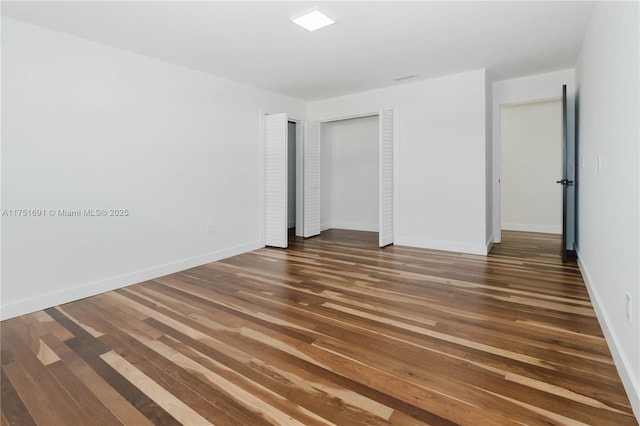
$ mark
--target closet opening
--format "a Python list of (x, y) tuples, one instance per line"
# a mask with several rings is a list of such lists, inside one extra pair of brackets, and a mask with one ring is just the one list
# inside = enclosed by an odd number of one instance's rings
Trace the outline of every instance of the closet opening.
[[(330, 228), (377, 232), (380, 248), (394, 243), (394, 110), (382, 110), (378, 112), (317, 122), (289, 119), (286, 113), (264, 114), (263, 150), (264, 154), (264, 197), (262, 207), (264, 222), (264, 241), (266, 246), (286, 248), (291, 230), (295, 225), (295, 236), (307, 238), (320, 234), (321, 230)], [(322, 127), (327, 135), (322, 138)]]
[(322, 122), (320, 147), (321, 159), (321, 201), (320, 222), (321, 230), (336, 229), (379, 232), (379, 114), (369, 116)]

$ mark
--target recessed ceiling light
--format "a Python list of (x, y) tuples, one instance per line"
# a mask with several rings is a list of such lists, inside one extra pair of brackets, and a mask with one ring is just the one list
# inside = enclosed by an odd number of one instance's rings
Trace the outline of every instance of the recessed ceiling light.
[(298, 25), (311, 32), (322, 28), (335, 23), (335, 21), (317, 10), (311, 12), (291, 20), (294, 23)]

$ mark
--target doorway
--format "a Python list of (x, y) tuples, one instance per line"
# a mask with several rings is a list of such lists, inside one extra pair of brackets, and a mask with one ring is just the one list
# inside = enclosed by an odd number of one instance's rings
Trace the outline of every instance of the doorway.
[[(291, 120), (286, 113), (265, 114), (261, 112), (263, 131), (262, 145), (264, 164), (261, 172), (264, 194), (261, 205), (263, 221), (263, 237), (266, 246), (286, 248), (288, 244), (288, 182), (290, 177), (287, 170), (289, 162), (289, 121), (296, 121), (296, 145), (296, 236), (311, 237), (320, 234), (321, 198), (321, 154), (320, 150), (321, 130), (321, 122)], [(394, 110), (383, 110), (378, 113), (362, 114), (357, 117), (378, 116), (378, 209), (379, 215), (378, 220), (379, 246), (383, 247), (394, 243), (394, 206), (395, 202), (394, 183)], [(336, 118), (325, 122), (357, 118), (353, 116)]]
[(321, 230), (334, 229), (379, 232), (379, 193), (378, 189), (379, 175), (379, 115), (337, 120), (321, 124)]
[[(288, 117), (286, 113), (264, 114), (263, 129), (264, 168), (261, 174), (264, 182), (264, 197), (261, 209), (263, 213), (264, 222), (264, 237), (265, 245), (276, 247), (286, 248), (288, 244), (289, 228), (295, 228), (295, 236), (306, 236), (305, 223), (304, 205), (309, 197), (305, 196), (304, 185), (304, 154), (303, 143), (309, 136), (303, 138), (303, 122)], [(310, 126), (306, 124), (305, 129), (307, 134)]]
[(500, 112), (501, 186), (500, 230), (546, 233), (551, 234), (562, 234), (562, 188), (556, 183), (557, 177), (562, 175), (562, 113), (562, 99), (555, 99), (507, 105), (502, 106)]
[[(378, 126), (377, 141), (377, 165), (378, 169), (377, 178), (378, 183), (376, 188), (378, 192), (377, 203), (377, 208), (372, 207), (370, 211), (377, 212), (378, 216), (378, 227), (377, 227), (379, 246), (384, 247), (394, 243), (395, 219), (396, 194), (395, 189), (395, 148), (395, 124), (396, 116), (391, 108), (372, 113), (365, 113), (356, 115), (336, 117), (332, 119), (322, 120), (322, 126), (327, 123), (371, 117), (376, 117)], [(360, 156), (356, 153), (356, 161), (351, 163), (351, 167), (357, 165)], [(347, 222), (347, 226), (358, 225), (351, 222)], [(327, 214), (325, 209), (325, 218)]]

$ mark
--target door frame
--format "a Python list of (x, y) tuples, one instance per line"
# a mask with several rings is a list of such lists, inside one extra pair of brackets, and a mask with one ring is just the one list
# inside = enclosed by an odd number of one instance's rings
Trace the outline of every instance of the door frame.
[(303, 128), (305, 122), (316, 122), (320, 124), (328, 122), (374, 116), (380, 116), (380, 110), (393, 110), (393, 226), (394, 242), (398, 233), (399, 218), (398, 214), (399, 202), (398, 186), (400, 171), (398, 166), (399, 162), (398, 135), (398, 108), (394, 106), (379, 109), (373, 112), (367, 112), (338, 116), (315, 120), (311, 119), (305, 120), (296, 114), (292, 114), (279, 108), (265, 108), (261, 106), (258, 111), (259, 125), (259, 152), (258, 159), (259, 181), (259, 225), (261, 246), (265, 246), (265, 215), (265, 115), (286, 112), (288, 121), (296, 122), (296, 236), (298, 236), (298, 220), (301, 224), (300, 231), (304, 228), (304, 211), (303, 203), (298, 211), (299, 204), (304, 201), (304, 157)]
[[(323, 119), (312, 120), (321, 124), (339, 121), (376, 116), (380, 120), (380, 112), (386, 110), (391, 110), (393, 114), (393, 136), (392, 140), (393, 148), (393, 236), (392, 240), (395, 242), (398, 231), (399, 216), (398, 215), (399, 196), (398, 191), (399, 174), (398, 135), (398, 109), (395, 105), (390, 107), (385, 107), (372, 112), (365, 112), (353, 114), (328, 117), (322, 118)], [(380, 187), (380, 179), (378, 179), (377, 185), (378, 191)], [(381, 211), (379, 211), (379, 219), (380, 217)]]
[[(499, 105), (498, 115), (497, 119), (500, 124), (498, 128), (496, 137), (499, 145), (498, 155), (499, 161), (497, 165), (498, 170), (501, 170), (501, 163), (502, 159), (501, 154), (501, 148), (502, 142), (501, 138), (502, 112), (505, 107), (518, 106), (548, 102), (553, 102), (562, 101), (562, 96), (554, 97), (542, 99), (529, 100), (516, 102), (503, 103)], [(502, 220), (501, 216), (502, 196), (501, 186), (499, 186), (499, 191), (496, 195), (497, 199), (497, 210), (495, 213), (498, 219), (498, 227), (497, 231), (501, 234), (501, 230)], [(562, 141), (559, 148), (562, 148)], [(498, 173), (499, 178), (502, 177)], [(564, 220), (562, 220), (563, 224), (564, 227)]]
[(288, 116), (288, 122), (293, 122), (296, 126), (296, 138), (295, 151), (296, 159), (295, 163), (296, 171), (296, 175), (295, 179), (296, 185), (296, 194), (295, 198), (296, 202), (295, 215), (295, 236), (302, 236), (304, 227), (304, 198), (303, 178), (304, 156), (303, 133), (304, 121), (296, 118)]
[[(575, 91), (574, 77), (565, 72), (559, 72), (552, 74), (527, 78), (493, 82), (492, 90), (492, 158), (492, 170), (491, 177), (492, 203), (491, 210), (493, 243), (501, 243), (501, 219), (500, 215), (501, 203), (501, 188), (500, 184), (501, 172), (500, 162), (501, 144), (500, 136), (501, 120), (501, 109), (503, 105), (508, 105), (549, 100), (561, 98), (562, 85), (567, 85), (568, 103), (567, 107), (568, 121), (568, 139), (571, 143), (575, 143), (575, 105), (574, 101)], [(575, 241), (576, 236), (572, 234), (571, 239)]]
[[(568, 108), (569, 101), (567, 91), (567, 85), (562, 85), (562, 173), (561, 180), (556, 182), (562, 185), (562, 241), (561, 254), (563, 262), (578, 258), (575, 249), (576, 222), (577, 204), (576, 199), (577, 193), (576, 189), (577, 177), (577, 145), (574, 140), (573, 147), (573, 159), (571, 155), (571, 142), (568, 136), (569, 123)], [(571, 242), (571, 248), (567, 247), (567, 241)], [(569, 212), (569, 207), (573, 207), (573, 211)], [(573, 161), (573, 167), (569, 167)]]

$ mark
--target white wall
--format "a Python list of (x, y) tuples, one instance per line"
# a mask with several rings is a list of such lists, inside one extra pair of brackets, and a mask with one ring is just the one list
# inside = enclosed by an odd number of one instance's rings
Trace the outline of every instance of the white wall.
[(288, 214), (288, 228), (295, 227), (296, 221), (296, 132), (296, 123), (292, 122), (288, 122), (288, 170), (287, 168), (288, 175), (288, 202), (287, 206)]
[(378, 142), (378, 116), (367, 117), (323, 123), (321, 130), (321, 144), (323, 164), (327, 163), (321, 175), (321, 187), (325, 196), (321, 200), (321, 205), (327, 200), (328, 208), (321, 210), (321, 223), (330, 228), (334, 228), (377, 232), (379, 227), (378, 182), (379, 167), (378, 162), (379, 153)]
[(129, 209), (128, 217), (2, 217), (2, 319), (87, 296), (262, 246), (261, 187), (261, 112), (289, 111), (304, 118), (307, 105), (295, 100), (152, 59), (21, 22), (2, 17), (2, 139), (2, 208), (7, 209)]
[(501, 225), (503, 230), (552, 233), (562, 234), (562, 187), (556, 183), (562, 174), (562, 100), (554, 100), (504, 106), (501, 111)]
[(382, 109), (395, 109), (395, 191), (395, 244), (482, 254), (487, 252), (485, 191), (486, 137), (485, 121), (486, 81), (485, 69), (469, 72), (314, 102), (309, 105), (309, 118), (317, 121), (376, 112)]
[[(568, 106), (567, 110), (568, 122), (568, 138), (570, 145), (574, 139), (574, 88), (575, 73), (573, 69), (559, 71), (513, 79), (494, 82), (493, 87), (493, 127), (493, 220), (494, 242), (499, 243), (501, 239), (500, 198), (501, 190), (500, 186), (501, 172), (500, 110), (503, 105), (507, 105), (562, 98), (562, 85), (567, 85)], [(573, 240), (573, 235), (569, 235), (569, 240)], [(573, 210), (568, 213), (572, 217)]]
[[(619, 372), (633, 406), (636, 417), (640, 419), (640, 181), (639, 81), (639, 6), (637, 2), (615, 3), (598, 2), (596, 6), (585, 37), (577, 66), (578, 122), (579, 155), (585, 162), (579, 168), (578, 191), (578, 251), (581, 268)], [(632, 305), (631, 320), (627, 319), (626, 294), (630, 294)], [(599, 156), (602, 167), (598, 169)]]

